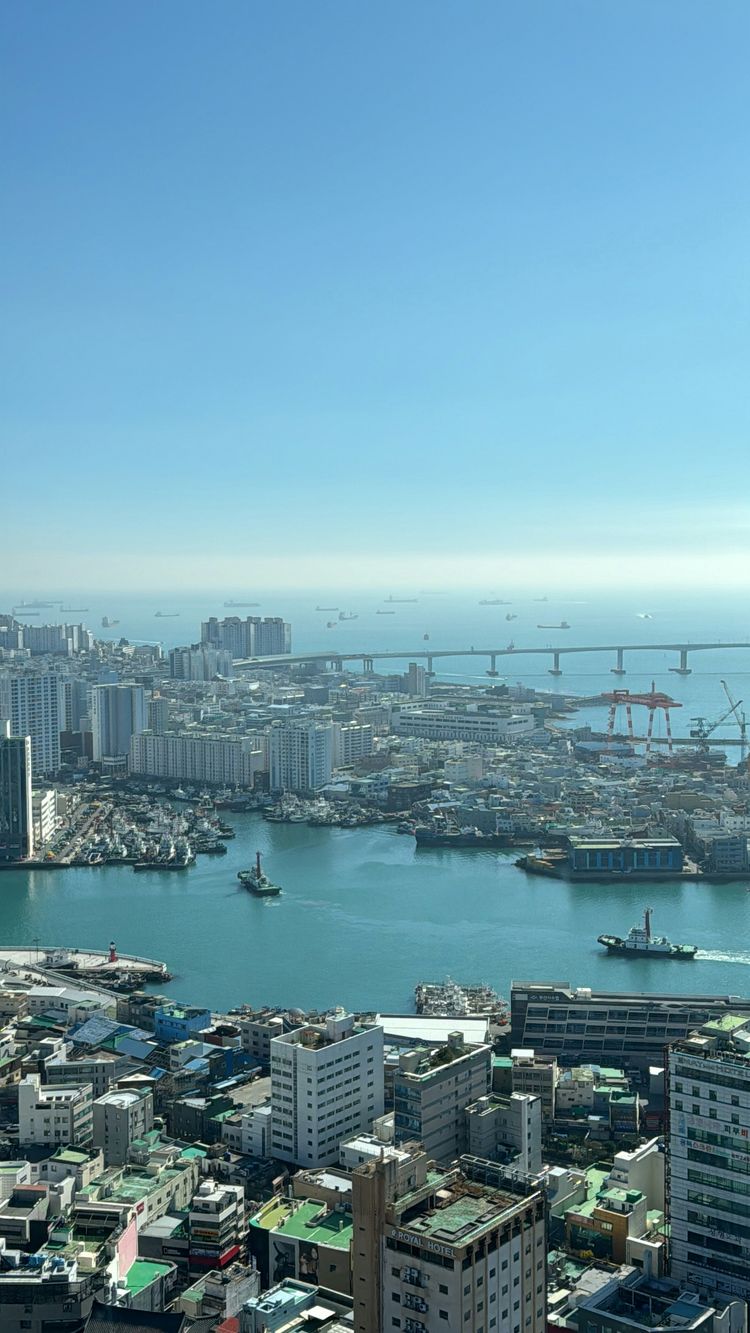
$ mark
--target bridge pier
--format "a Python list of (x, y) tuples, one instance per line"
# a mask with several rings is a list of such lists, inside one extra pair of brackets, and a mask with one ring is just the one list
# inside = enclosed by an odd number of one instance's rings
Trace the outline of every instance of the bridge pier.
[(669, 670), (677, 674), (686, 676), (692, 673), (692, 669), (688, 665), (688, 648), (680, 648), (680, 663), (678, 667), (670, 667)]
[(433, 663), (433, 658), (431, 655), (427, 655), (427, 673), (430, 677), (434, 676)]
[(485, 673), (492, 677), (497, 677), (499, 673), (496, 668), (496, 654), (492, 653), (490, 656), (490, 668)]
[(341, 658), (336, 657), (332, 657), (330, 660), (331, 668), (339, 673), (343, 672), (343, 662)]
[(623, 662), (624, 652), (624, 648), (617, 648), (616, 655), (616, 665), (611, 670), (613, 674), (622, 675), (626, 674)]
[(374, 662), (372, 657), (364, 656), (362, 660), (363, 674), (372, 674), (374, 671)]
[(559, 651), (554, 651), (553, 656), (553, 667), (549, 669), (549, 674), (555, 676), (559, 676), (563, 673), (560, 668), (560, 656)]

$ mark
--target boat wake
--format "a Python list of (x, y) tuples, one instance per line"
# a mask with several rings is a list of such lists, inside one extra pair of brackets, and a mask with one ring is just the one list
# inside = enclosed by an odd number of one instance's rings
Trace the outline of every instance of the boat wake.
[(750, 952), (727, 952), (719, 950), (699, 950), (695, 960), (699, 962), (702, 961), (743, 964), (750, 965)]

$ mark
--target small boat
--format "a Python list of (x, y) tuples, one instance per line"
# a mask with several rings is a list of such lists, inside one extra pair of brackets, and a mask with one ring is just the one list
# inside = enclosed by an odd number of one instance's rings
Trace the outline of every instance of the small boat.
[(252, 868), (238, 872), (238, 878), (241, 884), (256, 896), (278, 896), (281, 892), (281, 888), (269, 880), (262, 869), (261, 862), (261, 852), (256, 851), (256, 864)]
[(652, 908), (645, 908), (643, 925), (633, 925), (625, 938), (611, 935), (600, 935), (597, 940), (610, 953), (636, 957), (650, 956), (683, 960), (693, 960), (698, 952), (696, 946), (671, 943), (666, 936), (654, 936), (651, 928)]
[(423, 641), (428, 641), (430, 637), (429, 633), (425, 633), (423, 636)]
[(506, 651), (510, 652), (514, 651), (515, 647), (515, 645), (513, 640), (512, 640), (508, 643)]
[(505, 617), (506, 621), (511, 621), (517, 619), (517, 614), (513, 613), (507, 613)]

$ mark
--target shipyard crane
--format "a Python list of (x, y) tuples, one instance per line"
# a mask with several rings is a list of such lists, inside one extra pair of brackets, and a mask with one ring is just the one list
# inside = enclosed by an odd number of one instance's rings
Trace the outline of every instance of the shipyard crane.
[(740, 731), (740, 763), (744, 763), (747, 755), (747, 739), (746, 716), (744, 711), (740, 712), (740, 707), (743, 701), (735, 701), (725, 680), (721, 680), (721, 684), (729, 702)]
[(712, 733), (733, 713), (733, 708), (731, 707), (714, 722), (709, 722), (706, 718), (701, 716), (693, 717), (689, 720), (697, 725), (690, 730), (690, 737), (698, 741), (698, 749), (703, 753), (707, 753), (709, 748), (707, 742)]

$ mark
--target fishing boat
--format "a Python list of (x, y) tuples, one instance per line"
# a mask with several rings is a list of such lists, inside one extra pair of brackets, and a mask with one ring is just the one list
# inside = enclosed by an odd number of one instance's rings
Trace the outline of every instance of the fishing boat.
[(261, 866), (261, 852), (256, 851), (256, 864), (249, 869), (239, 871), (237, 876), (241, 884), (250, 892), (256, 896), (278, 896), (281, 892), (281, 888), (269, 880)]
[(613, 935), (599, 935), (598, 941), (609, 953), (637, 957), (649, 956), (685, 960), (693, 960), (697, 953), (697, 947), (692, 945), (674, 944), (664, 936), (655, 936), (652, 931), (652, 908), (645, 908), (643, 925), (633, 925), (625, 938)]

